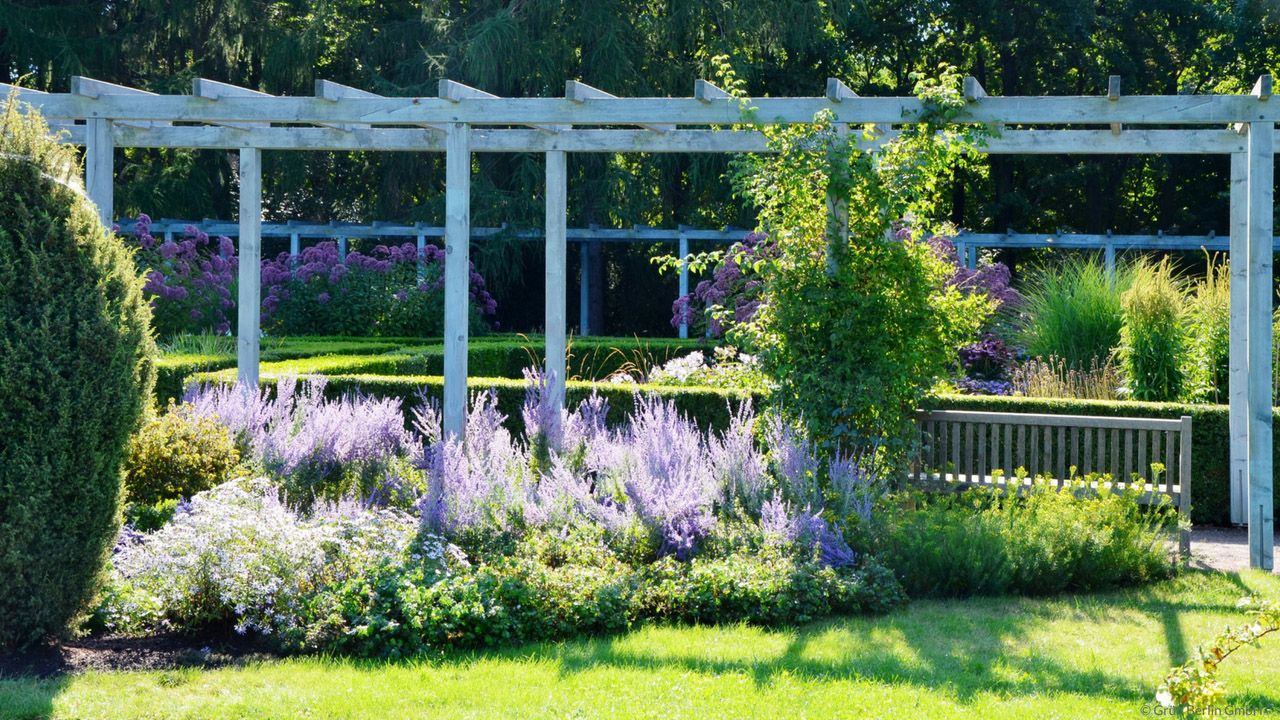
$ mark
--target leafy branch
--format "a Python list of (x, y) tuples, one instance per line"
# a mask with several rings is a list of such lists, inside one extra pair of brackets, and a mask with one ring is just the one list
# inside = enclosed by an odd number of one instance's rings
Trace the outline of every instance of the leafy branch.
[(1266, 601), (1250, 596), (1240, 600), (1236, 607), (1244, 608), (1254, 621), (1241, 628), (1226, 627), (1208, 648), (1197, 647), (1197, 658), (1171, 671), (1157, 690), (1156, 699), (1164, 707), (1181, 707), (1192, 714), (1209, 715), (1213, 709), (1221, 707), (1225, 702), (1226, 688), (1217, 675), (1220, 664), (1238, 650), (1246, 646), (1259, 646), (1261, 638), (1280, 629), (1280, 601)]

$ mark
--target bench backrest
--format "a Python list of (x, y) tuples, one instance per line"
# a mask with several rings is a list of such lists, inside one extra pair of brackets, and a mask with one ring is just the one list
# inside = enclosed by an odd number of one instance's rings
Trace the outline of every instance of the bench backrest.
[(1059, 482), (1074, 476), (1077, 480), (1093, 473), (1111, 476), (1112, 481), (1126, 487), (1135, 477), (1149, 496), (1159, 493), (1168, 496), (1180, 506), (1184, 493), (1189, 504), (1191, 449), (1191, 418), (1167, 419), (1098, 417), (1082, 416), (937, 410), (917, 412), (917, 438), (918, 456), (912, 470), (912, 482), (922, 485), (945, 483), (953, 487), (991, 485), (998, 474), (1011, 479), (1021, 467), (1031, 479), (1042, 475)]

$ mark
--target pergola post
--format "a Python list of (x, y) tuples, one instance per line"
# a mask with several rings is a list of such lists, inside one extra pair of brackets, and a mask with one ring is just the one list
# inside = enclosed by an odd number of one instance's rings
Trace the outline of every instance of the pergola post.
[[(1112, 242), (1106, 242), (1104, 250), (1105, 273), (1114, 288), (1116, 277), (1116, 272), (1115, 263), (1116, 259), (1115, 246)], [(1111, 235), (1111, 230), (1107, 229), (1107, 233), (1108, 239)]]
[(443, 431), (448, 438), (463, 439), (465, 430), (467, 395), (468, 333), (470, 267), (469, 258), (470, 228), (469, 210), (471, 171), (469, 126), (464, 123), (448, 123), (446, 133), (445, 315), (444, 322), (444, 380)]
[[(426, 237), (425, 233), (419, 232), (416, 237), (417, 267), (417, 280), (421, 283), (425, 277), (425, 266), (424, 261), (425, 257)], [(420, 226), (420, 223), (415, 223), (415, 226)]]
[(259, 379), (260, 295), (261, 235), (261, 149), (241, 149), (239, 153), (240, 194), (239, 199), (239, 253), (237, 351), (238, 378), (241, 383), (256, 390)]
[(87, 120), (85, 173), (86, 177), (86, 193), (97, 206), (101, 221), (110, 231), (113, 221), (113, 170), (114, 146), (112, 121), (103, 119), (91, 118)]
[(566, 153), (562, 151), (546, 152), (546, 196), (545, 261), (546, 265), (545, 334), (545, 368), (549, 391), (563, 407), (566, 373), (567, 213), (567, 184)]
[(589, 242), (585, 237), (580, 243), (580, 295), (579, 299), (580, 309), (580, 327), (579, 332), (581, 336), (588, 336), (590, 332), (589, 314), (590, 306), (589, 298), (590, 294), (589, 271)]
[(1249, 472), (1248, 453), (1249, 419), (1248, 404), (1248, 290), (1249, 268), (1248, 207), (1248, 156), (1244, 153), (1232, 153), (1230, 169), (1230, 237), (1229, 364), (1230, 520), (1233, 524), (1242, 525), (1248, 522), (1248, 484)]
[(1272, 227), (1274, 175), (1274, 122), (1252, 122), (1248, 132), (1248, 237), (1249, 241), (1248, 278), (1249, 312), (1248, 325), (1249, 469), (1249, 534), (1251, 567), (1269, 570), (1273, 567), (1274, 538), (1272, 448), (1273, 421), (1272, 316), (1274, 295), (1272, 269), (1273, 247)]
[[(689, 292), (689, 264), (687, 259), (689, 254), (688, 239), (682, 226), (678, 240), (679, 246), (679, 254), (681, 261), (679, 279), (679, 296), (683, 299)], [(688, 336), (688, 322), (682, 319), (679, 329), (679, 337), (685, 340)]]

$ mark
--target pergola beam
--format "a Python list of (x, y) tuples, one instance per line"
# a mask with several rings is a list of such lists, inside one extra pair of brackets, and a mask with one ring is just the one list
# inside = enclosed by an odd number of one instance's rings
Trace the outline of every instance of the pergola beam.
[[(157, 94), (90, 78), (78, 76), (72, 76), (70, 85), (71, 94), (96, 99), (105, 94), (158, 97)], [(146, 121), (138, 122), (120, 121), (116, 125), (149, 129), (153, 127), (170, 126), (171, 122), (163, 121)]]
[(694, 89), (694, 99), (705, 104), (709, 104), (715, 101), (734, 100), (732, 95), (706, 80), (702, 79), (696, 79)]
[[(316, 97), (334, 102), (351, 99), (375, 99), (385, 97), (374, 93), (326, 80), (316, 80), (314, 86), (314, 93)], [(338, 129), (351, 131), (372, 128), (368, 123), (337, 125)], [(442, 133), (445, 131), (444, 125), (423, 124), (418, 126)]]
[[(269, 94), (230, 84), (201, 78), (193, 78), (192, 96), (216, 102), (224, 98), (254, 98), (261, 99), (274, 97)], [(270, 127), (270, 122), (218, 122), (212, 124), (243, 131), (255, 128)]]
[[(466, 100), (477, 100), (486, 101), (503, 99), (498, 96), (458, 82), (446, 79), (440, 79), (438, 87), (438, 97), (452, 103), (460, 103)], [(565, 128), (566, 123), (538, 124), (520, 123), (518, 120), (508, 124), (525, 124), (541, 131), (554, 134)]]
[[(836, 78), (828, 78), (826, 86), (826, 97), (834, 103), (842, 103), (847, 100), (855, 100), (859, 98), (856, 92), (851, 89), (843, 82)], [(881, 136), (888, 135), (891, 131), (891, 125), (887, 124), (876, 124), (874, 127), (876, 134)], [(846, 127), (849, 123), (844, 123)]]
[[(758, 117), (786, 123), (808, 123), (819, 110), (843, 110), (841, 122), (860, 124), (915, 122), (925, 108), (920, 99), (870, 96), (837, 104), (828, 98), (737, 98), (717, 96), (715, 87), (700, 80), (698, 98), (619, 98), (580, 103), (561, 98), (485, 98), (380, 98), (354, 99), (336, 103), (315, 97), (221, 97), (215, 102), (192, 96), (161, 95), (151, 98), (107, 94), (95, 99), (66, 94), (38, 94), (20, 89), (19, 100), (41, 106), (46, 117), (203, 122), (265, 122), (302, 124), (361, 123), (395, 125), (458, 122), (481, 125), (562, 124), (585, 125), (626, 125), (676, 123), (684, 125), (741, 125), (743, 104), (756, 109)], [(1124, 124), (1142, 125), (1195, 124), (1219, 125), (1249, 121), (1280, 122), (1280, 107), (1261, 100), (1261, 96), (1225, 95), (1213, 96), (1177, 95), (1173, 96), (1122, 96), (1113, 101), (1105, 97), (986, 97), (969, 105), (957, 119), (961, 122), (1031, 125)]]
[[(618, 99), (614, 95), (577, 81), (570, 80), (566, 82), (565, 97), (570, 100), (581, 104), (593, 99), (597, 100)], [(657, 133), (664, 133), (673, 131), (678, 127), (674, 124), (665, 123), (661, 124), (644, 124), (640, 126)]]
[[(284, 150), (379, 151), (444, 151), (445, 143), (437, 132), (407, 128), (377, 128), (344, 132), (323, 128), (295, 127), (265, 127), (243, 132), (208, 126), (178, 126), (147, 131), (117, 126), (112, 133), (117, 147), (169, 147), (207, 149), (235, 149), (249, 147)], [(768, 152), (766, 139), (759, 132), (727, 129), (718, 130), (682, 129), (660, 134), (644, 130), (571, 129), (556, 134), (520, 129), (472, 129), (472, 152), (611, 152), (683, 153), (688, 152)], [(1006, 130), (1002, 136), (989, 138), (979, 151), (991, 154), (1226, 154), (1243, 151), (1247, 141), (1228, 130), (1129, 130), (1121, 138), (1102, 130)], [(854, 137), (855, 146), (868, 151), (897, 136), (895, 130), (870, 140)], [(85, 126), (74, 126), (64, 141), (74, 144), (86, 143)]]

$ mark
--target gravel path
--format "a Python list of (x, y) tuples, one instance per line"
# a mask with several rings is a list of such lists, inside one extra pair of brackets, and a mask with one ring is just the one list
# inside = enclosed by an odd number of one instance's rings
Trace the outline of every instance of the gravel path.
[[(1244, 528), (1205, 527), (1192, 529), (1192, 553), (1191, 568), (1236, 572), (1249, 568), (1248, 529)], [(1277, 533), (1277, 544), (1280, 544), (1280, 533)]]

